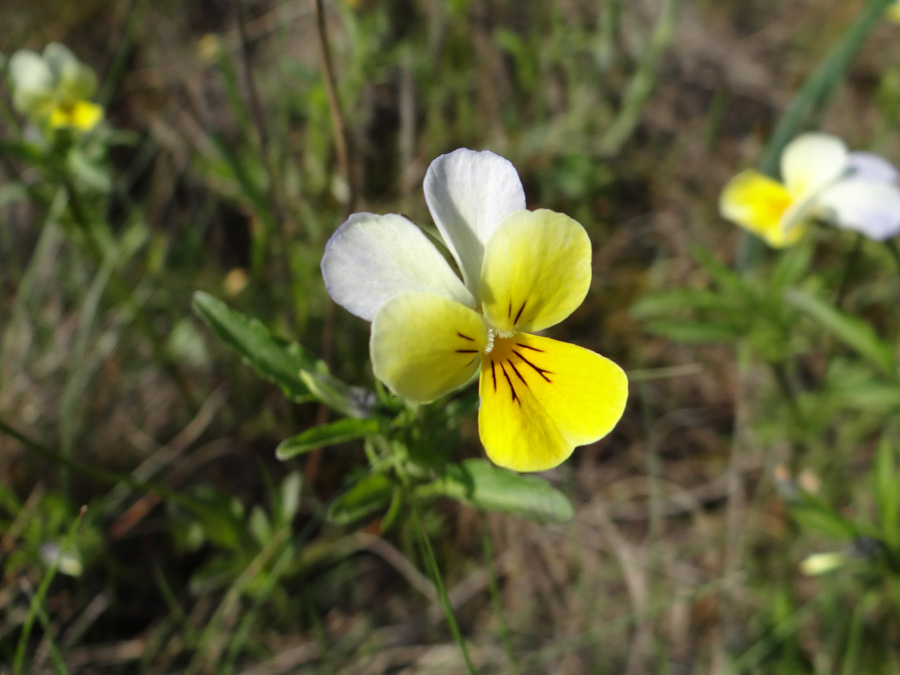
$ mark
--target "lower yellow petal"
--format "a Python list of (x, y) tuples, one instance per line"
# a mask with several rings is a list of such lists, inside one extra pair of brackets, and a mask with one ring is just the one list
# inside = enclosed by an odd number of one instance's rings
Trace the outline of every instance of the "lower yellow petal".
[(103, 118), (103, 108), (100, 106), (91, 102), (82, 100), (75, 103), (72, 110), (71, 117), (73, 126), (82, 131), (88, 131), (95, 127)]
[(541, 337), (520, 333), (512, 337), (496, 339), (492, 351), (482, 357), (480, 384), (481, 408), (479, 412), (479, 433), (488, 456), (495, 464), (518, 471), (538, 471), (552, 468), (565, 460), (576, 446), (594, 442), (609, 433), (622, 416), (627, 398), (628, 383), (624, 372), (612, 361), (581, 347)]
[(430, 402), (467, 382), (478, 368), (480, 354), (486, 346), (487, 328), (481, 315), (464, 305), (444, 297), (425, 293), (403, 293), (384, 303), (373, 319), (370, 348), (374, 374), (399, 396), (415, 403)]
[(73, 127), (82, 131), (89, 131), (103, 119), (103, 107), (88, 101), (78, 101), (71, 105), (58, 106), (50, 113), (49, 122), (52, 127), (57, 128)]
[(805, 225), (791, 214), (792, 199), (785, 186), (755, 170), (746, 170), (731, 179), (724, 188), (720, 197), (719, 208), (723, 217), (760, 236), (772, 247), (783, 247), (795, 243), (805, 233)]

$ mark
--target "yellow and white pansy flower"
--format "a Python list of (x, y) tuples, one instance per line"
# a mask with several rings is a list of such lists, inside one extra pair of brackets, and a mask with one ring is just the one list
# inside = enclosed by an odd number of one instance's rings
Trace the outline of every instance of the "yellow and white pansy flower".
[(58, 43), (51, 43), (46, 46), (42, 55), (30, 50), (19, 50), (11, 57), (9, 65), (13, 88), (13, 103), (16, 109), (38, 124), (46, 124), (53, 128), (73, 128), (79, 131), (89, 131), (103, 119), (103, 108), (90, 100), (96, 91), (96, 77), (92, 69), (78, 60), (67, 47)]
[(583, 226), (567, 216), (547, 210), (525, 211), (525, 195), (517, 173), (509, 161), (493, 153), (460, 149), (435, 159), (427, 171), (423, 187), (430, 213), (462, 275), (462, 280), (422, 230), (401, 215), (354, 214), (330, 237), (322, 262), (322, 272), (331, 298), (352, 313), (372, 322), (370, 352), (375, 375), (397, 395), (414, 403), (429, 403), (466, 383), (480, 369), (479, 433), (489, 458), (497, 465), (520, 471), (537, 471), (552, 468), (566, 459), (576, 446), (594, 442), (610, 432), (622, 415), (627, 397), (627, 378), (617, 364), (587, 349), (532, 334), (561, 322), (583, 302), (591, 281), (591, 244)]
[(743, 171), (727, 183), (720, 196), (719, 207), (722, 216), (761, 237), (771, 246), (779, 248), (795, 244), (815, 220), (822, 220), (842, 228), (857, 231), (873, 239), (882, 240), (900, 233), (900, 191), (897, 186), (897, 172), (885, 159), (871, 153), (848, 152), (846, 145), (837, 137), (822, 133), (805, 133), (785, 146), (780, 165), (783, 182), (779, 182), (753, 169)]

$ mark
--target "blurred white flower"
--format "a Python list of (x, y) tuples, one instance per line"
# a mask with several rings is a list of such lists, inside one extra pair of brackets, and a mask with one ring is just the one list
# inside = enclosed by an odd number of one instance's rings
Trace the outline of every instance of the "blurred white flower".
[(82, 131), (88, 131), (96, 126), (103, 118), (103, 108), (90, 100), (96, 91), (96, 77), (92, 69), (78, 60), (68, 48), (59, 43), (51, 43), (46, 46), (42, 55), (30, 50), (18, 50), (10, 59), (9, 67), (13, 88), (13, 103), (16, 109), (38, 124), (48, 124), (53, 128), (72, 128)]

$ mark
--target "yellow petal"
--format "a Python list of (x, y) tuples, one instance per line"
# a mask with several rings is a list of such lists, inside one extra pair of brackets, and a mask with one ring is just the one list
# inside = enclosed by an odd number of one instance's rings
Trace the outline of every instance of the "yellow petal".
[(82, 131), (88, 131), (95, 127), (103, 118), (103, 107), (88, 101), (81, 100), (76, 102), (73, 107), (71, 112), (72, 126)]
[(891, 20), (895, 22), (900, 23), (900, 2), (895, 2), (886, 9), (887, 17)]
[(58, 106), (52, 110), (49, 120), (50, 125), (55, 128), (73, 127), (83, 131), (90, 131), (103, 117), (103, 107), (87, 101), (78, 101), (70, 106)]
[(481, 408), (479, 412), (479, 433), (488, 456), (495, 464), (518, 471), (538, 471), (552, 468), (565, 460), (576, 446), (593, 442), (608, 434), (622, 416), (627, 397), (627, 377), (619, 366), (598, 354), (574, 345), (518, 332), (511, 338), (497, 338), (491, 352), (483, 356), (480, 380)]
[(57, 106), (53, 108), (49, 118), (49, 124), (54, 128), (63, 128), (71, 126), (72, 122), (71, 110), (63, 106)]
[(404, 293), (389, 300), (379, 309), (373, 320), (370, 344), (370, 352), (375, 375), (399, 396), (415, 403), (430, 402), (467, 382), (479, 367), (479, 353), (486, 347), (487, 329), (481, 315), (466, 306), (444, 297), (425, 293)]
[(719, 209), (723, 217), (760, 236), (772, 247), (783, 247), (796, 243), (805, 231), (805, 224), (799, 221), (792, 206), (792, 200), (786, 188), (780, 183), (752, 169), (740, 173), (729, 181), (722, 191), (719, 202)]
[(490, 325), (502, 332), (525, 331), (538, 331), (560, 322), (580, 305), (587, 293), (591, 278), (591, 246), (589, 238), (583, 227), (568, 216), (547, 210), (518, 211), (508, 216), (488, 241), (485, 250), (481, 278), (483, 311)]

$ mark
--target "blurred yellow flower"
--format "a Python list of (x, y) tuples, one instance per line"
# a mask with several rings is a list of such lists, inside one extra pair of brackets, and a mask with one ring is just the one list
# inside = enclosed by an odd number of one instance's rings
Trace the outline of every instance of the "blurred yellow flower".
[(864, 152), (849, 153), (842, 139), (822, 133), (805, 133), (785, 146), (780, 163), (782, 183), (752, 169), (743, 171), (729, 181), (720, 195), (719, 209), (722, 216), (761, 237), (772, 247), (780, 248), (795, 244), (814, 220), (823, 220), (842, 228), (856, 231), (876, 240), (884, 240), (900, 232), (900, 190), (897, 185), (898, 171), (888, 162), (875, 154)]
[(800, 563), (800, 569), (802, 573), (808, 576), (816, 576), (828, 573), (846, 565), (851, 560), (846, 554), (839, 552), (825, 552), (810, 555)]
[(887, 7), (886, 12), (887, 17), (891, 20), (895, 22), (900, 23), (900, 0), (897, 0)]
[(92, 69), (78, 60), (67, 47), (58, 43), (51, 43), (46, 46), (42, 55), (30, 50), (19, 50), (10, 58), (10, 72), (13, 88), (13, 103), (16, 109), (38, 124), (46, 124), (53, 128), (72, 128), (82, 131), (89, 131), (103, 119), (103, 108), (90, 101), (96, 90), (96, 77)]
[(540, 471), (564, 462), (576, 446), (594, 442), (610, 432), (622, 415), (627, 397), (627, 378), (615, 363), (587, 349), (531, 334), (559, 323), (575, 310), (586, 296), (591, 280), (591, 243), (583, 227), (567, 216), (547, 210), (526, 211), (523, 187), (511, 162), (493, 153), (460, 149), (436, 159), (429, 168), (424, 183), (426, 200), (436, 224), (462, 274), (462, 281), (420, 229), (401, 215), (353, 214), (330, 238), (322, 262), (323, 275), (331, 297), (349, 311), (372, 322), (370, 350), (375, 375), (399, 396), (416, 403), (428, 403), (466, 383), (480, 369), (479, 433), (488, 456), (497, 465), (520, 471)]

